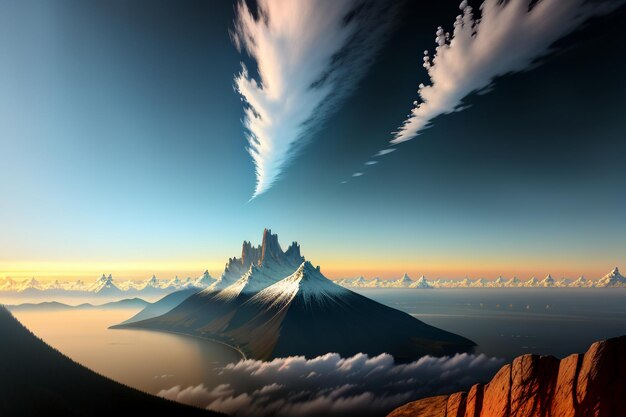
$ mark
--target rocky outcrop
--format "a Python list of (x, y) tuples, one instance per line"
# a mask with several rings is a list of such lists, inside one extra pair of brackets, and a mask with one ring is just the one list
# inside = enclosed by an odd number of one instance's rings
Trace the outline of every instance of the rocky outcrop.
[(468, 392), (422, 399), (405, 405), (393, 411), (387, 417), (617, 417), (626, 416), (626, 336), (594, 343), (585, 354), (573, 354), (561, 360), (550, 356), (526, 355), (516, 358), (513, 363), (503, 366), (488, 384), (475, 384)]

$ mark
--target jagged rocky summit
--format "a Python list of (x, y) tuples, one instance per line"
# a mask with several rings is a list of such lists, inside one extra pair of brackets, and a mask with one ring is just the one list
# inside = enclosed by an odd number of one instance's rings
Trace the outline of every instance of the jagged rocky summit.
[(299, 355), (310, 357), (336, 352), (344, 356), (351, 356), (361, 352), (373, 355), (388, 352), (400, 361), (409, 361), (427, 354), (440, 355), (470, 350), (475, 344), (462, 337), (428, 325), (405, 313), (378, 303), (341, 286), (326, 278), (320, 269), (304, 259), (300, 252), (300, 246), (294, 242), (284, 252), (280, 247), (277, 235), (265, 229), (260, 247), (244, 241), (241, 258), (230, 258), (224, 272), (216, 282), (204, 290), (189, 297), (166, 314), (146, 320), (121, 325), (115, 327), (136, 327), (190, 334), (219, 340), (234, 346), (250, 358), (261, 359)]
[(518, 357), (510, 364), (504, 365), (488, 384), (475, 384), (469, 391), (419, 400), (400, 407), (390, 413), (387, 417), (621, 417), (626, 416), (626, 335), (618, 338), (595, 342), (585, 354), (574, 354), (560, 360), (551, 356), (525, 355)]

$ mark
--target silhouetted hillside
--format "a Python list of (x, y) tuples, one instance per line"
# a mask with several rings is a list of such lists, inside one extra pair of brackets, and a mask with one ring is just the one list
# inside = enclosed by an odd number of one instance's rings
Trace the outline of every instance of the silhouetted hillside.
[(20, 324), (5, 308), (0, 306), (0, 416), (12, 417), (31, 416), (35, 417), (52, 416), (101, 416), (105, 417), (136, 415), (163, 416), (221, 416), (224, 415), (184, 405), (150, 395), (103, 377), (75, 362), (49, 346)]

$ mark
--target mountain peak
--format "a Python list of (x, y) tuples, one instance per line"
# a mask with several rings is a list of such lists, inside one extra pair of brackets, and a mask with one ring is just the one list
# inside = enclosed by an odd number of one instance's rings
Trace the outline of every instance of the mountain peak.
[(611, 287), (616, 286), (621, 287), (626, 286), (626, 278), (620, 274), (618, 267), (615, 267), (610, 273), (601, 278), (598, 282), (599, 286), (607, 287)]
[(348, 291), (325, 277), (320, 271), (320, 267), (315, 267), (308, 261), (304, 261), (293, 274), (264, 289), (255, 295), (252, 299), (255, 302), (269, 305), (273, 307), (283, 307), (288, 305), (299, 296), (306, 304), (315, 299), (329, 299)]
[(264, 229), (261, 250), (261, 257), (259, 261), (260, 265), (268, 262), (270, 258), (279, 262), (284, 255), (282, 250), (278, 241), (278, 234), (272, 234), (271, 229)]

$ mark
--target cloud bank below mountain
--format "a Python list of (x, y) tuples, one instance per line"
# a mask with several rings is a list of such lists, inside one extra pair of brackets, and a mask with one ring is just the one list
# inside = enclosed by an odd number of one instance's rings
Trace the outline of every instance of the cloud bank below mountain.
[(395, 364), (391, 355), (383, 354), (375, 357), (359, 354), (349, 358), (342, 358), (337, 354), (331, 353), (308, 360), (303, 357), (278, 358), (269, 362), (246, 360), (227, 365), (219, 374), (220, 385), (210, 388), (201, 385), (184, 388), (177, 386), (161, 391), (158, 395), (173, 400), (227, 413), (232, 416), (307, 416), (382, 415), (399, 405), (418, 398), (466, 389), (474, 383), (488, 380), (502, 365), (503, 361), (483, 355), (458, 354), (452, 357), (438, 358), (427, 356), (409, 364)]

